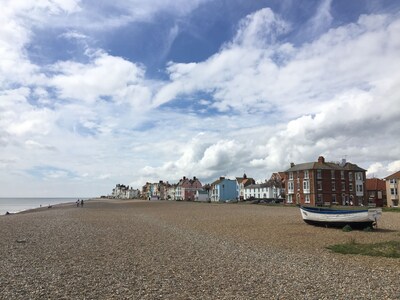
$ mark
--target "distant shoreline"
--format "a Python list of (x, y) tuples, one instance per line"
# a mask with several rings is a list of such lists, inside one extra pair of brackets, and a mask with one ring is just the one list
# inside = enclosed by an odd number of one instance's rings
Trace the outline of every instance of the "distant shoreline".
[[(0, 200), (0, 216), (6, 215), (7, 211), (10, 214), (18, 214), (23, 213), (27, 211), (33, 211), (39, 209), (46, 209), (57, 205), (74, 203), (78, 198), (72, 197), (56, 197), (52, 198), (50, 197), (46, 198), (40, 197), (2, 197)], [(82, 199), (86, 201), (90, 199), (96, 199), (94, 198), (85, 198), (81, 197), (80, 199)]]

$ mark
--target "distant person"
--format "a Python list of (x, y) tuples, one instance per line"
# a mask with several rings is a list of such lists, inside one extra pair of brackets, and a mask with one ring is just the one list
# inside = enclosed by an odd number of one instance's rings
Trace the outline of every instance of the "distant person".
[(79, 207), (80, 202), (79, 198), (76, 202), (76, 206)]
[(81, 199), (80, 204), (82, 208), (84, 204), (84, 203), (83, 199)]

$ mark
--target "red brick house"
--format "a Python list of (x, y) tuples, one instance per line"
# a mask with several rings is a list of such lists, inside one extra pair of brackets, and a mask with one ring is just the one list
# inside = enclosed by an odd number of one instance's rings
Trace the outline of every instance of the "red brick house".
[(369, 205), (373, 204), (377, 206), (378, 207), (382, 207), (387, 204), (386, 203), (386, 184), (385, 180), (380, 179), (376, 178), (370, 178), (366, 179), (366, 188), (367, 192), (368, 202)]
[(330, 162), (325, 162), (324, 156), (320, 156), (317, 162), (302, 163), (296, 165), (292, 163), (290, 168), (285, 171), (285, 192), (286, 196), (285, 203), (315, 206), (316, 205), (367, 205), (366, 190), (366, 170), (361, 168), (354, 164), (349, 163), (344, 160), (340, 163)]

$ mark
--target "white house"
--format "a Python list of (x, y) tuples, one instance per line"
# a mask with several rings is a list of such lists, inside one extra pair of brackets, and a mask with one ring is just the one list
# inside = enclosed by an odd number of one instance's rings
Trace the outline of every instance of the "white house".
[(111, 197), (121, 199), (130, 199), (139, 198), (140, 194), (140, 191), (131, 187), (123, 185), (124, 184), (117, 184), (115, 188), (114, 188), (112, 192)]
[(257, 199), (275, 199), (279, 198), (281, 193), (281, 189), (270, 182), (266, 182), (266, 183), (257, 184), (253, 184), (245, 187), (244, 190), (244, 195), (245, 199), (249, 199), (249, 198), (253, 197)]
[(204, 202), (208, 202), (210, 199), (208, 192), (209, 191), (203, 190), (197, 190), (195, 196), (195, 201)]

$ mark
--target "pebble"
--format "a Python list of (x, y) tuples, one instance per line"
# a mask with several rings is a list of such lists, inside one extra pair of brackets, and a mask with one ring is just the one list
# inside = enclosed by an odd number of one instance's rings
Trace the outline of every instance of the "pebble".
[[(347, 242), (351, 237), (360, 242), (366, 242), (399, 239), (400, 217), (393, 213), (384, 213), (380, 230), (373, 232), (354, 231), (346, 234), (340, 230), (314, 227), (304, 223), (296, 207), (273, 207), (239, 204), (233, 205), (159, 201), (160, 202), (95, 200), (86, 202), (84, 209), (65, 207), (0, 217), (0, 279), (0, 299), (400, 299), (400, 259), (340, 255), (325, 249), (328, 245)], [(29, 243), (22, 247), (9, 248), (22, 237), (29, 237)]]

